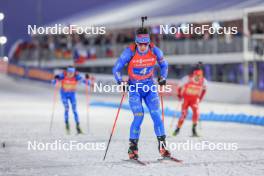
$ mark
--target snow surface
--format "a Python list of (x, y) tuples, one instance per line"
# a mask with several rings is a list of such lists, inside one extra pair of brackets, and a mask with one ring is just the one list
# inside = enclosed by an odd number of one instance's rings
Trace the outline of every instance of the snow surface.
[[(65, 134), (63, 121), (63, 107), (59, 100), (57, 102), (52, 131), (53, 132), (49, 133), (49, 125), (51, 113), (53, 94), (53, 88), (45, 84), (11, 79), (0, 75), (0, 142), (6, 142), (6, 148), (0, 148), (0, 175), (6, 176), (11, 175), (25, 175), (29, 176), (34, 175), (43, 176), (49, 175), (60, 176), (69, 175), (73, 176), (92, 175), (134, 176), (141, 175), (162, 175), (166, 176), (185, 175), (193, 175), (197, 176), (210, 175), (264, 175), (264, 128), (260, 126), (238, 124), (234, 123), (210, 122), (203, 121), (200, 125), (198, 129), (202, 137), (198, 138), (191, 138), (191, 122), (186, 120), (180, 135), (176, 137), (171, 137), (172, 129), (170, 128), (171, 118), (165, 118), (165, 124), (169, 143), (176, 143), (189, 141), (196, 142), (202, 141), (236, 143), (238, 144), (238, 150), (234, 151), (222, 151), (172, 150), (172, 155), (184, 161), (182, 165), (174, 162), (158, 163), (155, 161), (159, 156), (157, 149), (157, 142), (153, 131), (153, 127), (151, 119), (148, 114), (145, 115), (139, 145), (139, 152), (141, 160), (151, 162), (146, 166), (142, 166), (122, 161), (127, 158), (129, 127), (132, 120), (132, 115), (130, 111), (122, 109), (117, 123), (117, 127), (112, 140), (106, 160), (102, 160), (104, 154), (104, 150), (92, 151), (36, 151), (28, 150), (28, 141), (51, 142), (58, 140), (65, 142), (73, 140), (83, 143), (90, 142), (107, 143), (117, 109), (93, 106), (90, 107), (90, 127), (91, 134), (75, 135), (73, 119), (71, 116), (72, 134), (68, 135)], [(203, 112), (236, 113), (243, 112), (251, 114), (263, 115), (263, 107), (259, 107), (250, 105), (240, 105), (222, 104), (205, 102), (201, 104), (201, 111)], [(78, 108), (83, 129), (86, 133), (87, 130), (86, 119), (86, 105), (85, 94), (79, 92), (78, 99)], [(119, 102), (120, 97), (116, 96), (97, 95), (93, 95), (90, 100), (95, 101)], [(171, 108), (179, 108), (178, 103), (167, 99), (163, 104)]]

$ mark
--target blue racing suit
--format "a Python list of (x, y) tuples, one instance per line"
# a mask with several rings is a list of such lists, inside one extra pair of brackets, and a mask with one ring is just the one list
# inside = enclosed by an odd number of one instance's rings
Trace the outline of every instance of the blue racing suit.
[[(140, 128), (143, 121), (144, 115), (144, 110), (142, 104), (143, 99), (149, 111), (154, 124), (155, 133), (157, 137), (165, 135), (164, 125), (161, 119), (161, 115), (159, 97), (157, 91), (153, 91), (150, 89), (146, 91), (143, 87), (150, 87), (156, 84), (153, 79), (154, 69), (157, 62), (160, 67), (160, 74), (163, 79), (167, 79), (168, 69), (168, 64), (163, 57), (163, 53), (157, 46), (149, 47), (146, 52), (142, 53), (133, 45), (124, 50), (121, 55), (118, 59), (113, 68), (113, 74), (116, 80), (120, 84), (122, 80), (121, 70), (128, 64), (128, 74), (129, 78), (128, 83), (130, 87), (129, 94), (129, 104), (134, 116), (134, 119), (131, 125), (130, 130), (130, 139), (138, 139), (140, 135)], [(133, 86), (138, 85), (137, 89)]]
[(70, 101), (72, 109), (74, 115), (75, 123), (78, 124), (79, 124), (79, 118), (77, 110), (76, 93), (76, 87), (78, 83), (78, 82), (82, 81), (83, 82), (85, 81), (80, 74), (76, 73), (75, 73), (74, 77), (70, 78), (69, 79), (66, 75), (66, 73), (62, 73), (58, 75), (57, 74), (57, 79), (61, 81), (62, 84), (61, 87), (60, 91), (62, 103), (63, 103), (65, 111), (64, 114), (64, 119), (65, 123), (68, 123), (69, 117), (69, 101)]

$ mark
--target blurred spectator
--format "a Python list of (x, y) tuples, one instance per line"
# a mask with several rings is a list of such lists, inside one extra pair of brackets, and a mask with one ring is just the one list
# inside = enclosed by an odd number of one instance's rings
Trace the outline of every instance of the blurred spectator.
[(96, 59), (97, 58), (96, 53), (96, 49), (93, 45), (91, 48), (90, 46), (89, 54), (89, 58), (94, 59)]
[(48, 37), (48, 47), (51, 52), (53, 52), (55, 50), (55, 46), (54, 42), (53, 37), (54, 36), (50, 35)]
[(106, 57), (114, 57), (114, 55), (113, 51), (111, 47), (107, 47), (106, 52)]
[(76, 44), (74, 48), (74, 52), (73, 59), (74, 57), (74, 62), (80, 64), (84, 63), (88, 58), (89, 55), (87, 50), (86, 49), (82, 44), (81, 42), (80, 42)]

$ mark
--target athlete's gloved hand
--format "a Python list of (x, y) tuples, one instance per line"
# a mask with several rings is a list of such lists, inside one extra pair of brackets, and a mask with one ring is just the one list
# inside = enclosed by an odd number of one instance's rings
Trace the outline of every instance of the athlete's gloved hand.
[(51, 84), (54, 85), (56, 85), (57, 81), (59, 81), (59, 75), (55, 75), (53, 80), (51, 80)]
[(59, 80), (59, 75), (55, 75), (54, 78), (55, 80)]
[(87, 72), (85, 75), (86, 80), (87, 79), (91, 78), (90, 77), (90, 76)]
[(89, 85), (90, 87), (91, 83), (91, 80), (87, 79), (84, 79), (80, 82), (83, 83), (85, 85)]
[(166, 85), (166, 79), (165, 79), (161, 77), (158, 78), (158, 83), (161, 87), (162, 86)]
[(179, 94), (177, 95), (179, 100), (182, 100), (182, 96)]

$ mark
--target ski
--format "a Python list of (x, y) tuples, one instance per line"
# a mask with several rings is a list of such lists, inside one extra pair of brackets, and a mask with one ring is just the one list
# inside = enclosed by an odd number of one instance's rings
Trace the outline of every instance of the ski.
[(127, 159), (122, 161), (130, 162), (144, 166), (148, 165), (147, 164), (147, 163), (137, 159)]
[(171, 156), (170, 157), (166, 157), (160, 158), (157, 160), (161, 162), (164, 161), (171, 161), (179, 163), (182, 163), (183, 161)]

